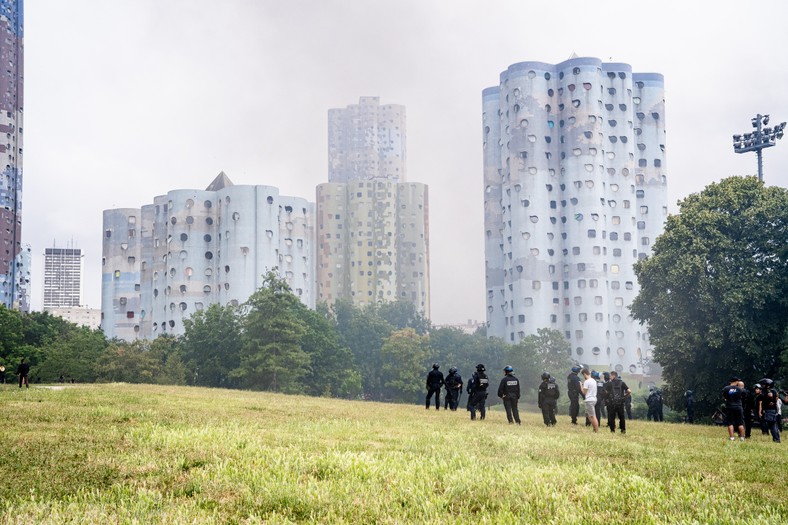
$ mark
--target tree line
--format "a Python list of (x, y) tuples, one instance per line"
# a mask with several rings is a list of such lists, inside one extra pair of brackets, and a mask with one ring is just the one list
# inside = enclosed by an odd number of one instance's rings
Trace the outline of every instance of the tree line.
[(483, 329), (471, 335), (455, 328), (436, 328), (408, 302), (394, 302), (358, 307), (345, 300), (331, 305), (321, 304), (313, 311), (303, 305), (274, 270), (265, 274), (263, 286), (242, 306), (212, 304), (184, 322), (185, 332), (181, 337), (161, 336), (151, 341), (139, 340), (132, 342), (106, 339), (101, 331), (80, 327), (44, 312), (25, 314), (0, 307), (0, 361), (12, 375), (22, 356), (31, 362), (31, 381), (56, 382), (62, 377), (65, 381), (146, 383), (231, 388), (345, 398), (409, 403), (422, 402), (425, 375), (433, 362), (456, 367), (468, 378), (478, 362), (492, 369), (510, 365), (521, 374), (525, 384), (532, 384), (534, 392), (543, 369), (559, 375), (571, 366), (568, 343), (559, 331), (543, 329), (514, 346), (485, 336)]

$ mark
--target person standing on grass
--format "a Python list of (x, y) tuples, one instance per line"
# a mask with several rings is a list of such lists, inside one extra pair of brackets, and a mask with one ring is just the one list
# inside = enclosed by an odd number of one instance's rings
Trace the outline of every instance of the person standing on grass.
[(559, 388), (554, 378), (548, 372), (543, 372), (541, 376), (542, 382), (539, 387), (538, 394), (538, 407), (542, 410), (543, 421), (546, 426), (555, 426), (556, 422), (555, 412), (556, 413), (557, 400), (560, 396)]
[(449, 373), (446, 377), (444, 382), (446, 390), (446, 404), (445, 408), (448, 408), (453, 411), (457, 410), (459, 401), (459, 397), (462, 391), (463, 383), (462, 379), (456, 367), (450, 367)]
[(773, 442), (780, 443), (781, 439), (778, 423), (780, 416), (778, 409), (779, 396), (777, 391), (774, 387), (774, 382), (770, 379), (762, 379), (761, 382), (764, 388), (761, 396), (760, 409), (759, 415), (765, 426), (771, 433)]
[(4, 365), (0, 365), (0, 384), (4, 384), (6, 383), (5, 378), (5, 367)]
[(509, 424), (515, 424), (520, 425), (521, 421), (519, 416), (518, 403), (520, 396), (520, 388), (519, 379), (513, 375), (513, 367), (507, 366), (503, 369), (504, 375), (500, 383), (497, 394), (503, 401), (507, 417)]
[(694, 423), (694, 392), (691, 390), (685, 390), (685, 397), (687, 416), (687, 423)]
[(432, 365), (432, 369), (428, 374), (426, 380), (426, 387), (428, 391), (425, 404), (428, 410), (430, 407), (430, 401), (433, 395), (435, 395), (435, 400), (436, 410), (440, 410), (440, 393), (444, 383), (444, 378), (443, 373), (439, 371), (440, 366), (437, 362)]
[(579, 413), (580, 381), (578, 374), (582, 369), (578, 366), (573, 366), (570, 373), (567, 377), (567, 393), (570, 403), (570, 411), (571, 423), (576, 426)]
[(476, 411), (479, 410), (480, 414), (480, 420), (484, 420), (486, 415), (486, 399), (488, 394), (487, 389), (489, 385), (489, 380), (485, 372), (486, 370), (483, 364), (477, 364), (476, 370), (468, 384), (469, 406), (471, 420), (476, 420)]
[(30, 366), (28, 362), (27, 364), (25, 358), (22, 358), (16, 372), (19, 377), (19, 388), (21, 389), (24, 382), (25, 387), (29, 389), (28, 374), (29, 376)]
[(595, 371), (591, 371), (591, 376), (595, 381), (597, 385), (597, 401), (595, 405), (595, 411), (598, 424), (602, 421), (602, 408), (605, 403), (605, 396), (604, 383), (601, 379), (599, 372)]
[(734, 428), (738, 434), (740, 440), (744, 441), (744, 418), (742, 401), (745, 393), (738, 386), (739, 378), (733, 377), (729, 380), (729, 385), (723, 388), (722, 392), (722, 396), (725, 400), (726, 418), (728, 426), (729, 440), (735, 442)]
[(610, 371), (611, 381), (605, 384), (606, 392), (606, 396), (609, 400), (608, 411), (608, 426), (611, 432), (615, 433), (615, 421), (617, 416), (619, 421), (619, 430), (622, 434), (626, 434), (625, 402), (627, 398), (631, 396), (631, 391), (623, 380), (619, 379), (617, 371)]
[(595, 406), (597, 401), (597, 385), (596, 380), (591, 377), (591, 373), (587, 368), (583, 368), (581, 372), (583, 376), (584, 380), (581, 386), (581, 391), (585, 398), (585, 412), (587, 420), (590, 422), (594, 432), (597, 433), (599, 428), (599, 424), (597, 419)]

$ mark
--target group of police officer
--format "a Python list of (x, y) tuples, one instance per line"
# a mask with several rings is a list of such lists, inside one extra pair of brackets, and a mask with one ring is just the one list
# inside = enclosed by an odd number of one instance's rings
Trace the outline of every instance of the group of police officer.
[[(588, 374), (598, 383), (598, 400), (595, 407), (597, 420), (601, 420), (602, 414), (606, 413), (611, 432), (615, 432), (615, 419), (619, 419), (619, 428), (622, 433), (626, 431), (625, 410), (631, 392), (627, 386), (618, 376), (616, 372), (604, 372), (604, 382), (598, 372), (594, 371)], [(456, 367), (451, 367), (448, 376), (444, 377), (439, 364), (434, 363), (426, 379), (427, 394), (425, 401), (425, 408), (430, 409), (431, 400), (434, 395), (436, 411), (440, 409), (440, 390), (445, 387), (446, 393), (444, 409), (457, 410), (463, 390), (463, 381)], [(486, 403), (490, 381), (484, 365), (479, 363), (466, 387), (468, 398), (467, 406), (471, 420), (476, 420), (478, 411), (480, 421), (486, 418)], [(506, 366), (503, 370), (504, 375), (499, 384), (497, 394), (502, 400), (509, 424), (521, 424), (518, 407), (521, 392), (520, 381), (515, 375), (512, 366)], [(544, 424), (549, 427), (556, 425), (556, 410), (560, 392), (556, 379), (547, 372), (543, 372), (541, 376), (542, 381), (538, 389), (538, 406), (542, 412)], [(583, 395), (579, 377), (580, 367), (574, 366), (567, 378), (567, 385), (572, 425), (576, 424), (579, 412), (579, 398)]]
[[(780, 434), (782, 429), (781, 410), (783, 402), (773, 380), (764, 378), (754, 385), (752, 393), (747, 389), (744, 382), (739, 377), (731, 377), (728, 385), (722, 389), (722, 396), (725, 402), (725, 418), (728, 430), (729, 440), (735, 441), (734, 433), (738, 434), (739, 439), (743, 441), (751, 436), (751, 431), (754, 426), (760, 426), (763, 435), (771, 434), (772, 440), (778, 444), (781, 440)], [(788, 403), (788, 394), (783, 392), (784, 399)]]

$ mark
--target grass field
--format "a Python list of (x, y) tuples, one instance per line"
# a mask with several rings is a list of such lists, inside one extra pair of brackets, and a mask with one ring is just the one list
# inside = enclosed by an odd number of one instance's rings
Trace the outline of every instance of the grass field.
[(711, 427), (631, 422), (626, 436), (571, 426), (564, 415), (556, 428), (543, 428), (540, 414), (526, 413), (522, 427), (509, 426), (501, 410), (493, 411), (485, 422), (470, 422), (466, 412), (427, 411), (418, 407), (220, 390), (116, 384), (67, 386), (61, 389), (32, 388), (26, 392), (7, 386), (0, 394), (3, 423), (0, 438), (0, 523), (463, 523), (733, 523), (788, 524), (788, 451), (758, 433), (749, 443), (728, 442), (723, 429)]

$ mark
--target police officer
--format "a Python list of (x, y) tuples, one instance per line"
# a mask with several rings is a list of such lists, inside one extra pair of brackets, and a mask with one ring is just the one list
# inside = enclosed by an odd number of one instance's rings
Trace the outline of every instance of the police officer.
[(581, 369), (578, 365), (571, 368), (571, 372), (567, 377), (567, 391), (570, 402), (570, 411), (571, 423), (575, 426), (577, 423), (577, 419), (579, 412), (579, 399), (581, 392), (580, 385), (581, 383), (578, 374)]
[(615, 421), (617, 416), (619, 422), (619, 430), (622, 434), (626, 434), (625, 408), (627, 399), (631, 397), (631, 391), (624, 381), (619, 378), (617, 371), (610, 371), (611, 381), (605, 383), (606, 396), (608, 400), (608, 423), (611, 433), (615, 433)]
[(695, 405), (694, 396), (694, 391), (690, 390), (685, 391), (685, 396), (687, 416), (687, 423), (694, 423), (694, 403)]
[(487, 389), (489, 385), (489, 380), (485, 372), (486, 370), (483, 364), (477, 364), (476, 370), (468, 384), (467, 390), (470, 397), (469, 402), (469, 407), (471, 415), (471, 420), (476, 420), (476, 411), (480, 410), (480, 420), (484, 420), (486, 413), (486, 399), (488, 394)]
[(734, 430), (737, 432), (740, 440), (744, 441), (744, 413), (742, 403), (744, 392), (738, 386), (739, 379), (733, 376), (728, 383), (730, 384), (722, 389), (722, 397), (724, 398), (726, 407), (726, 418), (728, 425), (729, 440), (735, 441)]
[(600, 373), (596, 371), (592, 371), (591, 376), (597, 383), (597, 402), (595, 406), (595, 411), (597, 420), (601, 425), (602, 417), (602, 408), (606, 402), (606, 397), (604, 387), (604, 383), (601, 378)]
[(432, 369), (428, 374), (426, 380), (426, 387), (428, 391), (424, 408), (429, 409), (431, 399), (434, 393), (435, 397), (436, 410), (439, 410), (440, 406), (440, 393), (444, 383), (444, 378), (443, 373), (439, 371), (440, 366), (437, 362), (432, 365)]
[(556, 410), (557, 400), (560, 396), (559, 388), (552, 376), (548, 372), (543, 372), (541, 376), (542, 382), (539, 387), (538, 394), (538, 407), (542, 410), (543, 421), (546, 426), (554, 426), (556, 422), (555, 414)]
[(518, 403), (520, 396), (520, 388), (519, 379), (513, 375), (513, 367), (507, 366), (503, 369), (504, 375), (500, 383), (497, 394), (503, 401), (509, 424), (517, 423), (517, 426), (521, 424), (519, 416)]
[(779, 420), (781, 415), (778, 410), (778, 405), (779, 395), (777, 391), (774, 387), (774, 381), (765, 377), (759, 382), (763, 385), (763, 390), (760, 397), (759, 410), (760, 419), (763, 423), (764, 427), (770, 431), (774, 442), (780, 443), (781, 439), (779, 425)]
[(456, 367), (450, 367), (449, 373), (446, 377), (444, 382), (446, 389), (446, 405), (451, 411), (456, 411), (458, 406), (459, 397), (462, 392), (463, 382), (461, 377)]

